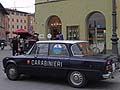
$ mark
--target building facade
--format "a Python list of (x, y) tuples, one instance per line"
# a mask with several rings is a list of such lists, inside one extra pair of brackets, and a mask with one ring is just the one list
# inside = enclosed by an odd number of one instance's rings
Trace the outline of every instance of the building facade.
[(6, 40), (7, 35), (6, 37), (7, 33), (7, 29), (6, 29), (8, 25), (6, 23), (6, 17), (8, 13), (7, 13), (5, 9), (0, 2), (0, 40)]
[(34, 32), (34, 26), (32, 25), (35, 25), (30, 23), (30, 22), (34, 23), (34, 15), (26, 12), (19, 11), (15, 9), (7, 9), (5, 10), (9, 13), (8, 18), (8, 23), (9, 25), (8, 30), (10, 31), (9, 38), (12, 38), (17, 35), (13, 33), (14, 31), (19, 29), (23, 29), (31, 33), (32, 32)]
[(29, 14), (28, 17), (28, 32), (31, 33), (35, 33), (35, 14)]
[[(94, 1), (88, 0), (35, 0), (35, 8), (36, 14), (35, 12), (36, 24), (36, 29), (39, 34), (39, 38), (42, 39), (47, 39), (48, 32), (49, 33), (51, 33), (52, 37), (51, 39), (54, 39), (55, 35), (56, 37), (57, 32), (61, 32), (64, 36), (64, 39), (69, 40), (88, 40), (90, 44), (98, 45), (98, 47), (102, 50), (108, 50), (112, 48), (111, 40), (112, 34), (112, 0), (92, 0)], [(118, 26), (117, 31), (118, 37), (120, 37), (120, 0), (116, 0), (117, 2), (117, 28)]]

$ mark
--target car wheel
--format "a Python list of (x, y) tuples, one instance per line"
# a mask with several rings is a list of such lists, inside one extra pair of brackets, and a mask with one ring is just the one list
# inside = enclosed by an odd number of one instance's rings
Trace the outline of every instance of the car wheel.
[(68, 78), (68, 83), (73, 87), (77, 88), (85, 86), (86, 82), (86, 79), (84, 74), (78, 71), (71, 71), (70, 73), (69, 71)]
[(18, 80), (18, 79), (20, 76), (18, 72), (17, 67), (13, 64), (9, 64), (8, 66), (7, 64), (6, 70), (6, 74), (9, 80), (14, 80), (12, 81), (17, 80)]

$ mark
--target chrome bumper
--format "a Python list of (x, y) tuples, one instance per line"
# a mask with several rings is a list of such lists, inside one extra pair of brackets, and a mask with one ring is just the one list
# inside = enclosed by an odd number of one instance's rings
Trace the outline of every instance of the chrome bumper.
[(101, 76), (105, 79), (112, 79), (119, 75), (120, 73), (120, 69), (116, 69), (112, 72), (108, 72), (107, 74), (104, 74)]
[(108, 72), (108, 74), (104, 74), (101, 76), (105, 79), (112, 79), (116, 76), (111, 72)]
[(110, 78), (111, 79), (115, 77), (119, 74), (120, 74), (120, 63), (118, 62), (116, 62), (112, 64), (112, 68), (113, 72), (108, 72), (107, 74), (103, 74), (102, 77), (105, 79), (109, 79)]

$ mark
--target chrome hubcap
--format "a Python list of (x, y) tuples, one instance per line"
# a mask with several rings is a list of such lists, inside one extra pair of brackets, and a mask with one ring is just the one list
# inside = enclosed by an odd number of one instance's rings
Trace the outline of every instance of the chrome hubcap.
[(16, 75), (16, 70), (14, 68), (10, 68), (9, 70), (9, 74), (10, 78), (14, 78)]
[(73, 72), (72, 72), (70, 76), (70, 78), (71, 82), (75, 85), (79, 85), (82, 84), (83, 80), (83, 77), (81, 73), (77, 71)]

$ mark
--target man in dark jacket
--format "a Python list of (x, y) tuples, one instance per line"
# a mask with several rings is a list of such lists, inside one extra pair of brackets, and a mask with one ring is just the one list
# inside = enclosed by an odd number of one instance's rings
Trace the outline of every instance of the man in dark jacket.
[(56, 35), (56, 40), (64, 40), (63, 34), (60, 32)]
[(17, 37), (14, 37), (12, 40), (12, 52), (13, 56), (17, 54), (18, 54), (18, 47), (19, 41)]

